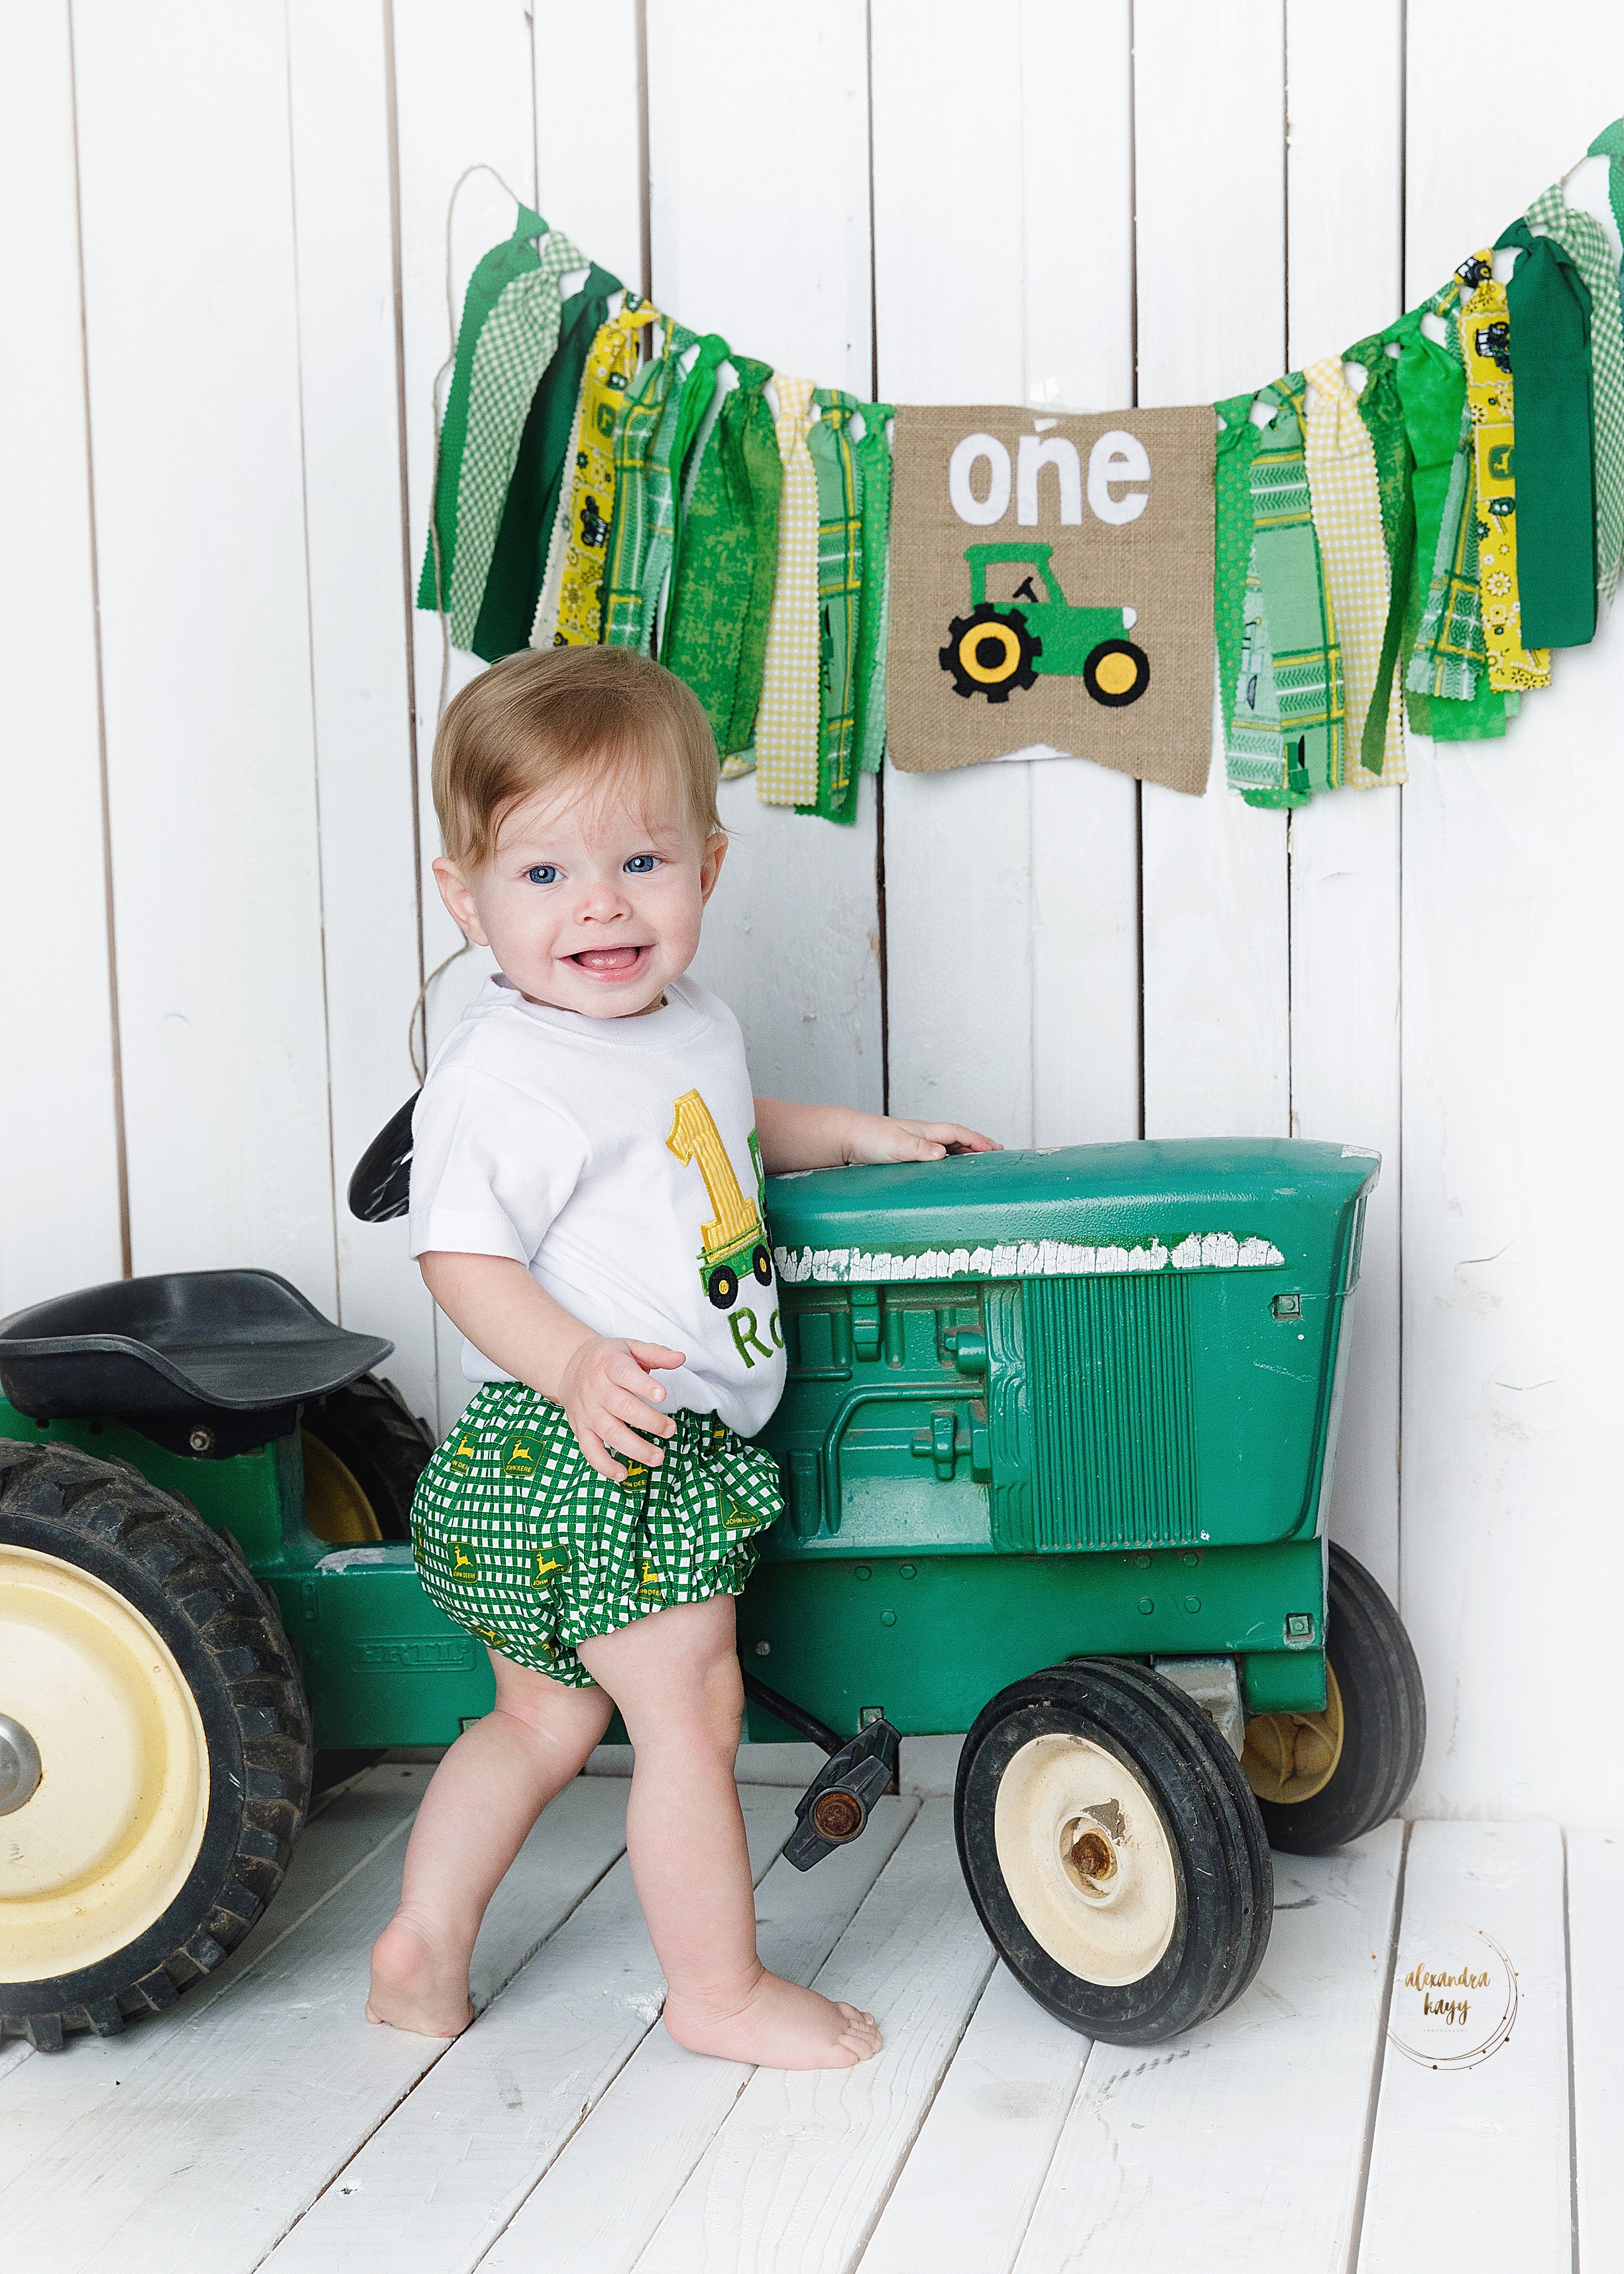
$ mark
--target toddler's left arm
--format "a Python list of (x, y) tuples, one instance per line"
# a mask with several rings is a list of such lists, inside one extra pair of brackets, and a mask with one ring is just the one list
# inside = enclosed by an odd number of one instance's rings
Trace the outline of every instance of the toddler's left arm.
[(757, 1133), (764, 1166), (771, 1174), (855, 1163), (936, 1160), (951, 1152), (981, 1152), (1003, 1148), (996, 1141), (959, 1124), (914, 1120), (867, 1113), (842, 1106), (806, 1105), (760, 1096), (755, 1098)]

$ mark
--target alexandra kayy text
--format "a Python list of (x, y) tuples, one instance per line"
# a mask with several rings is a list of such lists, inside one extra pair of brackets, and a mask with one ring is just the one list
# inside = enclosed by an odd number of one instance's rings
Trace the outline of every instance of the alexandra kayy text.
[(1404, 1987), (1422, 1992), (1425, 2014), (1441, 2018), (1448, 2025), (1465, 2025), (1470, 2001), (1465, 1997), (1455, 1998), (1442, 1994), (1451, 1991), (1479, 1990), (1489, 1986), (1490, 1977), (1487, 1971), (1477, 1972), (1466, 1968), (1455, 1973), (1434, 1973), (1417, 1965), (1404, 1977)]

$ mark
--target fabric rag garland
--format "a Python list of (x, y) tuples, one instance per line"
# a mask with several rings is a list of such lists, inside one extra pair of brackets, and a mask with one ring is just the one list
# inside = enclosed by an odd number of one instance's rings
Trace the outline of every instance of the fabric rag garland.
[[(1624, 343), (1620, 252), (1605, 224), (1556, 184), (1419, 306), (1338, 356), (1214, 405), (1213, 629), (1229, 783), (1252, 804), (1289, 808), (1327, 789), (1396, 786), (1406, 779), (1405, 727), (1445, 743), (1495, 739), (1552, 674), (1551, 650), (1588, 644), (1624, 568)], [(694, 689), (706, 709), (726, 774), (755, 771), (759, 797), (841, 823), (855, 818), (859, 779), (885, 756), (895, 408), (784, 374), (658, 312), (523, 204), (512, 235), (484, 255), (468, 286), (441, 425), (417, 603), (442, 613), (451, 640), (490, 660), (528, 645), (622, 644), (658, 658)], [(1610, 221), (1624, 240), (1624, 118), (1598, 134), (1587, 154), (1605, 162)]]

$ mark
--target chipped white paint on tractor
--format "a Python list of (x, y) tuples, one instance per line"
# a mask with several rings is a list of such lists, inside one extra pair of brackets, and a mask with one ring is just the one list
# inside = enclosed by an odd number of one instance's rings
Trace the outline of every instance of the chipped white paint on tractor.
[(1053, 1240), (902, 1254), (851, 1249), (775, 1248), (774, 1258), (779, 1277), (785, 1284), (931, 1281), (965, 1277), (1021, 1277), (1037, 1276), (1101, 1276), (1178, 1270), (1273, 1268), (1284, 1264), (1282, 1252), (1265, 1239), (1222, 1233), (1188, 1236), (1170, 1248), (1155, 1237), (1147, 1245), (1094, 1246)]

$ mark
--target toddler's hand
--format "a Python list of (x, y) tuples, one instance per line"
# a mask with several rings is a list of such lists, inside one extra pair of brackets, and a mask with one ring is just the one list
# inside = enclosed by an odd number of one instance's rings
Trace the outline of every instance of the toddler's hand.
[[(612, 1435), (619, 1445), (628, 1445), (629, 1429), (665, 1439), (674, 1434), (674, 1422), (651, 1409), (665, 1399), (665, 1387), (649, 1379), (652, 1369), (680, 1367), (684, 1355), (664, 1346), (600, 1337), (583, 1344), (565, 1366), (560, 1386), (560, 1403), (585, 1458), (598, 1473), (617, 1483), (624, 1481), (628, 1470), (605, 1440)], [(652, 1468), (664, 1462), (662, 1450), (632, 1439), (633, 1457)]]
[(848, 1163), (878, 1163), (941, 1159), (948, 1153), (978, 1153), (1003, 1148), (996, 1141), (958, 1124), (921, 1121), (853, 1112), (844, 1156)]

